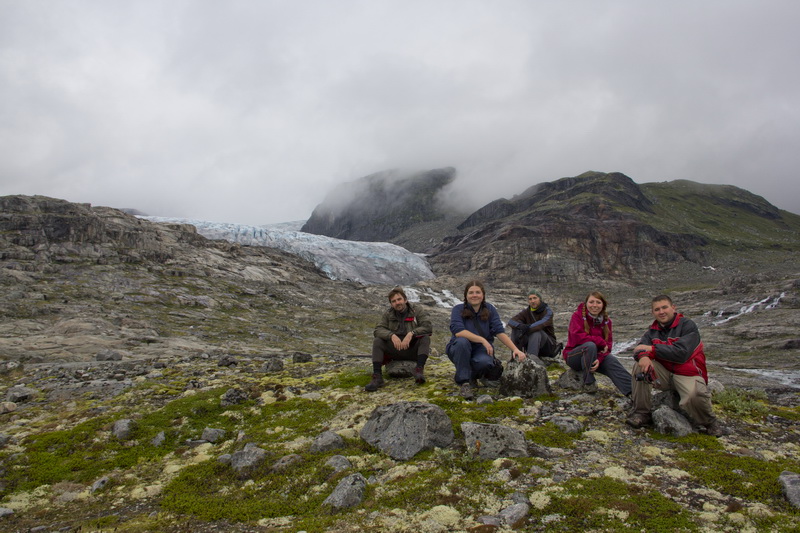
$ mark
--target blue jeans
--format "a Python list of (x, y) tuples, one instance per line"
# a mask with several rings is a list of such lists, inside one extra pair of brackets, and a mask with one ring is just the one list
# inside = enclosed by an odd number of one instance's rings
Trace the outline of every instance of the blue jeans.
[(493, 358), (488, 353), (483, 345), (479, 343), (472, 343), (468, 339), (461, 337), (452, 337), (446, 347), (446, 353), (456, 369), (454, 379), (457, 384), (462, 384), (471, 380), (480, 378), (493, 364)]

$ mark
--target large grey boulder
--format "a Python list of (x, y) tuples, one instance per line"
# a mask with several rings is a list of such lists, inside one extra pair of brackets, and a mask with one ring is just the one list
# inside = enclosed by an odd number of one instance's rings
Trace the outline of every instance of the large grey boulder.
[(508, 363), (501, 377), (499, 391), (501, 395), (508, 396), (517, 396), (527, 398), (532, 398), (544, 395), (551, 394), (551, 389), (548, 379), (546, 367), (537, 363), (535, 359), (530, 358), (521, 362), (513, 360)]
[(396, 460), (408, 460), (421, 451), (438, 447), (447, 447), (452, 443), (454, 436), (451, 420), (442, 408), (432, 404), (421, 402), (399, 402), (399, 403), (378, 407), (372, 413), (360, 433), (362, 439), (386, 453)]
[(344, 509), (358, 505), (362, 502), (367, 482), (363, 475), (359, 473), (355, 473), (345, 477), (339, 483), (332, 493), (323, 501), (323, 505), (327, 505), (336, 510)]
[(691, 424), (686, 417), (666, 405), (662, 405), (653, 412), (653, 422), (656, 430), (661, 433), (668, 434), (678, 437), (686, 436), (694, 432)]
[(505, 457), (528, 457), (528, 449), (523, 432), (517, 429), (501, 425), (467, 422), (463, 422), (461, 426), (464, 435), (467, 448), (482, 459), (493, 459)]

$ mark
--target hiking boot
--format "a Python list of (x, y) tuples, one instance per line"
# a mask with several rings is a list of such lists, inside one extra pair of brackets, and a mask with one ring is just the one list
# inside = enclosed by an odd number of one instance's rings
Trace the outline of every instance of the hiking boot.
[(369, 384), (365, 386), (365, 391), (369, 392), (373, 392), (384, 385), (384, 381), (381, 373), (373, 373), (372, 378)]
[(626, 418), (626, 423), (632, 427), (637, 429), (652, 423), (652, 417), (650, 413), (635, 413)]
[(413, 371), (412, 373), (415, 380), (416, 384), (421, 385), (425, 383), (426, 379), (424, 375), (424, 368), (422, 367), (416, 367)]
[(706, 433), (711, 436), (718, 437), (724, 436), (730, 434), (730, 431), (724, 426), (720, 423), (718, 419), (715, 419), (712, 423), (706, 426)]
[(460, 394), (464, 399), (469, 400), (474, 399), (474, 393), (472, 387), (468, 381), (460, 385)]
[(581, 391), (585, 393), (592, 394), (596, 394), (598, 391), (598, 387), (596, 383), (597, 382), (593, 382), (589, 384), (583, 384), (581, 388)]

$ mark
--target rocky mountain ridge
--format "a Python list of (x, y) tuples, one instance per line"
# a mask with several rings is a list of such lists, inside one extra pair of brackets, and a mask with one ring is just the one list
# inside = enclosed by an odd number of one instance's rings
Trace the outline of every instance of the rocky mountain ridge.
[[(470, 214), (448, 213), (436, 221), (407, 216), (403, 219), (404, 233), (380, 233), (381, 237), (426, 253), (435, 273), (439, 275), (470, 275), (500, 283), (545, 283), (578, 280), (628, 279), (657, 276), (661, 271), (688, 263), (701, 267), (715, 263), (717, 267), (738, 266), (742, 250), (763, 254), (766, 260), (749, 268), (756, 270), (769, 263), (787, 259), (800, 250), (800, 216), (779, 210), (761, 198), (737, 187), (717, 185), (704, 185), (685, 180), (640, 185), (621, 173), (586, 172), (580, 175), (537, 184), (510, 199), (497, 199)], [(323, 233), (336, 227), (340, 238), (363, 239), (371, 236), (347, 231), (347, 221), (357, 217), (362, 227), (374, 222), (379, 228), (387, 202), (385, 197), (374, 195), (369, 197), (370, 213), (363, 211), (358, 202), (337, 205), (335, 210), (324, 201), (317, 210), (328, 213), (328, 219), (316, 219), (313, 230)], [(416, 189), (442, 192), (445, 186), (458, 186), (457, 177), (445, 183), (430, 179), (424, 173), (416, 176)], [(372, 189), (377, 182), (402, 187), (404, 182), (376, 175), (366, 179)], [(390, 196), (390, 203), (401, 214), (402, 210)], [(424, 238), (426, 234), (436, 235), (432, 241)], [(427, 188), (417, 185), (427, 179)]]

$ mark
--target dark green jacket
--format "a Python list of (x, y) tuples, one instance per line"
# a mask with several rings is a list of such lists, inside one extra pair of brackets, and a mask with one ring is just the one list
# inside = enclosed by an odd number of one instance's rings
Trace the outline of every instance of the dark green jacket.
[(376, 326), (374, 332), (374, 336), (388, 341), (394, 333), (401, 338), (405, 336), (409, 331), (413, 331), (414, 336), (428, 336), (432, 334), (432, 325), (425, 311), (421, 307), (413, 307), (409, 302), (405, 313), (398, 313), (391, 307), (382, 315), (381, 320)]

